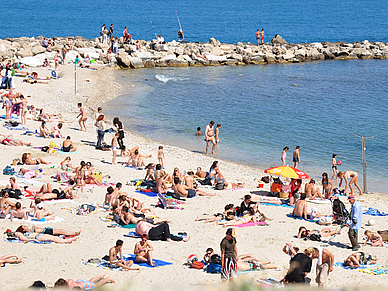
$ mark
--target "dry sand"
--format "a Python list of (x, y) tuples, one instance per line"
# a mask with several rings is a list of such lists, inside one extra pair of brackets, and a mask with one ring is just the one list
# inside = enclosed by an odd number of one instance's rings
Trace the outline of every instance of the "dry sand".
[[(108, 253), (109, 248), (119, 239), (124, 240), (124, 253), (132, 253), (137, 239), (122, 237), (128, 230), (121, 228), (108, 228), (106, 223), (98, 219), (104, 212), (83, 216), (79, 216), (61, 207), (75, 207), (84, 202), (104, 203), (105, 187), (87, 191), (72, 203), (45, 204), (46, 208), (63, 218), (65, 222), (46, 225), (69, 230), (82, 230), (82, 234), (77, 241), (70, 245), (49, 244), (45, 245), (8, 243), (3, 240), (1, 244), (1, 255), (17, 253), (22, 257), (23, 263), (2, 268), (1, 290), (24, 289), (36, 280), (41, 280), (50, 286), (59, 278), (88, 279), (100, 274), (112, 275), (117, 282), (112, 288), (116, 289), (129, 283), (134, 288), (141, 287), (151, 289), (154, 285), (166, 289), (173, 283), (185, 288), (204, 289), (204, 284), (220, 287), (220, 274), (214, 275), (191, 269), (184, 265), (189, 255), (193, 253), (202, 258), (207, 247), (212, 247), (219, 253), (219, 244), (226, 231), (221, 227), (194, 221), (198, 215), (221, 212), (224, 206), (229, 203), (240, 204), (243, 196), (253, 191), (258, 191), (257, 184), (253, 179), (263, 177), (264, 171), (225, 161), (220, 161), (220, 168), (228, 181), (247, 183), (245, 189), (236, 191), (217, 191), (206, 189), (204, 191), (217, 193), (216, 197), (201, 197), (188, 200), (184, 206), (184, 210), (164, 210), (160, 208), (153, 208), (157, 216), (170, 218), (172, 222), (170, 227), (173, 234), (185, 230), (191, 237), (188, 243), (170, 243), (158, 241), (152, 243), (155, 249), (154, 258), (172, 262), (174, 265), (156, 268), (143, 268), (139, 271), (119, 272), (85, 265), (81, 263), (90, 258), (100, 258)], [(120, 182), (124, 184), (131, 179), (144, 177), (145, 172), (127, 168), (122, 165), (111, 165), (112, 152), (97, 151), (93, 148), (97, 138), (94, 127), (94, 110), (105, 102), (115, 97), (123, 88), (113, 80), (113, 68), (103, 67), (97, 71), (78, 69), (78, 95), (74, 95), (74, 67), (69, 65), (59, 67), (59, 79), (50, 81), (48, 85), (22, 83), (22, 78), (16, 78), (16, 92), (22, 92), (25, 96), (30, 95), (27, 102), (52, 113), (60, 113), (73, 120), (78, 113), (76, 102), (83, 102), (89, 114), (87, 133), (79, 131), (78, 123), (65, 124), (61, 134), (65, 136), (70, 135), (78, 148), (79, 153), (69, 154), (74, 165), (78, 165), (81, 160), (90, 161), (99, 169), (109, 173), (109, 182)], [(274, 219), (267, 226), (244, 228), (236, 228), (239, 254), (251, 253), (261, 259), (288, 267), (289, 258), (280, 250), (287, 241), (303, 249), (310, 246), (319, 246), (317, 242), (299, 240), (295, 238), (299, 226), (303, 225), (310, 229), (323, 229), (316, 224), (287, 218), (286, 214), (292, 212), (291, 208), (268, 206), (262, 206), (263, 213)], [(164, 144), (166, 159), (166, 169), (170, 174), (175, 166), (182, 170), (195, 170), (199, 165), (206, 171), (217, 156), (207, 156)], [(371, 286), (385, 286), (387, 275), (376, 276), (362, 273), (356, 270), (346, 270), (336, 267), (328, 280), (327, 287), (342, 287), (366, 285)], [(13, 158), (21, 158), (22, 152), (32, 152), (33, 158), (41, 157), (57, 165), (67, 156), (59, 153), (49, 154), (27, 147), (11, 147), (0, 145), (1, 150), (0, 169), (11, 164)], [(146, 139), (134, 134), (126, 133), (125, 142), (128, 147), (139, 145), (141, 154), (153, 154), (144, 161), (157, 163), (156, 155), (159, 143)], [(352, 251), (345, 249), (349, 244), (346, 228), (342, 233), (334, 239), (335, 244), (328, 248), (334, 253), (336, 262), (343, 260)], [(385, 194), (363, 195), (361, 204), (363, 208), (374, 207), (382, 211), (387, 210), (388, 204)], [(60, 145), (60, 139), (46, 139), (29, 136), (20, 136), (21, 131), (11, 131), (0, 126), (0, 134), (14, 134), (23, 140), (32, 142), (34, 146), (46, 146), (53, 140)], [(240, 279), (254, 281), (261, 278), (282, 278), (287, 270), (280, 271), (268, 270), (248, 273), (240, 276)], [(367, 229), (380, 230), (386, 228), (388, 218), (364, 216), (363, 226)], [(361, 249), (377, 256), (382, 264), (387, 264), (387, 249), (367, 246)], [(123, 190), (132, 195), (141, 196), (148, 206), (155, 204), (158, 199), (135, 193), (134, 187), (124, 185)], [(44, 182), (52, 182), (51, 176), (59, 170), (43, 165), (44, 175), (39, 181)], [(21, 224), (2, 219), (0, 229), (2, 233), (9, 228), (14, 230)], [(309, 209), (313, 206), (317, 206), (320, 213), (332, 214), (331, 206), (308, 203)], [(31, 130), (39, 129), (39, 122), (28, 120), (26, 126)], [(50, 75), (47, 69), (28, 69), (40, 72), (39, 76), (44, 77)], [(374, 227), (365, 226), (367, 220), (373, 218), (376, 222)], [(105, 141), (109, 144), (114, 134), (105, 134)], [(22, 202), (23, 207), (28, 207), (31, 200), (24, 198)], [(309, 278), (315, 279), (315, 263)], [(0, 180), (8, 180), (9, 176), (3, 175)], [(118, 157), (118, 162), (127, 161), (122, 157)], [(270, 189), (267, 184), (263, 190)], [(360, 234), (360, 241), (364, 234)]]

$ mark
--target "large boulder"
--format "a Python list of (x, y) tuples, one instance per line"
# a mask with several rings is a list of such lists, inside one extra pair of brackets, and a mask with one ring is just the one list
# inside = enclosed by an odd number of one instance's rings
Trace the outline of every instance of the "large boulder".
[(165, 44), (155, 44), (154, 49), (156, 51), (168, 51), (168, 46)]
[(161, 60), (156, 61), (155, 64), (156, 67), (168, 67), (168, 65), (166, 61), (159, 59)]
[(129, 57), (130, 63), (130, 67), (133, 68), (143, 68), (144, 66), (144, 65), (141, 59), (137, 57)]
[(110, 45), (108, 44), (102, 43), (98, 43), (97, 42), (96, 47), (104, 51), (108, 51), (110, 47)]
[(210, 44), (214, 46), (220, 46), (221, 44), (222, 43), (214, 38), (210, 38), (209, 41)]
[(216, 56), (220, 56), (224, 54), (224, 51), (219, 47), (213, 47), (211, 50), (211, 54)]
[(131, 64), (131, 62), (127, 53), (123, 52), (118, 52), (118, 54), (116, 54), (116, 58), (118, 66), (120, 66), (122, 68), (130, 68)]
[(325, 58), (323, 54), (319, 52), (317, 48), (315, 47), (313, 47), (308, 50), (307, 51), (306, 55), (309, 59), (314, 60), (323, 60)]
[(16, 52), (16, 56), (21, 58), (33, 56), (33, 54), (31, 50), (32, 49), (27, 49), (25, 50), (21, 50)]
[(155, 66), (155, 61), (150, 59), (151, 60), (147, 60), (143, 61), (143, 63), (145, 68), (154, 68)]
[(176, 58), (176, 56), (174, 55), (168, 55), (166, 56), (161, 58), (160, 60), (163, 61), (167, 62), (171, 60), (175, 60)]
[[(274, 54), (270, 51), (266, 51), (264, 55), (264, 58), (265, 62), (269, 64), (274, 63), (276, 62), (276, 58)], [(252, 62), (253, 60), (255, 58), (252, 58)]]
[(43, 53), (46, 51), (46, 48), (45, 48), (41, 46), (36, 46), (34, 47), (33, 47), (31, 51), (32, 51), (33, 55), (35, 55)]
[(177, 59), (172, 59), (168, 61), (167, 62), (169, 66), (176, 67), (185, 67), (189, 65), (188, 61), (184, 60), (185, 59), (181, 59), (175, 58)]
[(281, 36), (276, 34), (271, 41), (272, 44), (278, 44), (283, 45), (288, 44)]
[(225, 56), (217, 56), (209, 54), (210, 55), (206, 55), (207, 59), (211, 62), (221, 62), (219, 63), (225, 62), (227, 61), (227, 57)]

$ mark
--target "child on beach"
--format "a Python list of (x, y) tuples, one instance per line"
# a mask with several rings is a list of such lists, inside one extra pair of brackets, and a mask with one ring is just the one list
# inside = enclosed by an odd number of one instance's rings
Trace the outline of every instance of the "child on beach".
[(299, 163), (301, 163), (300, 154), (299, 155), (300, 146), (296, 146), (296, 148), (293, 153), (293, 156), (294, 168), (297, 168)]
[(73, 167), (71, 163), (71, 157), (67, 156), (69, 157), (67, 157), (60, 163), (61, 169), (65, 171), (69, 171), (73, 169)]
[(288, 146), (284, 147), (284, 148), (282, 152), (282, 158), (281, 156), (282, 165), (285, 166), (286, 164), (286, 160), (287, 152), (289, 149), (289, 147)]
[(367, 237), (367, 239), (362, 246), (365, 246), (369, 240), (371, 242), (371, 246), (377, 246), (375, 247), (382, 246), (384, 247), (384, 243), (382, 238), (381, 235), (376, 232), (372, 232), (368, 230), (367, 229), (364, 233)]
[(117, 141), (120, 135), (120, 134), (121, 133), (117, 132), (112, 139), (112, 142), (111, 143), (113, 155), (112, 160), (112, 164), (114, 165), (116, 164), (117, 150), (117, 143), (118, 143)]
[(39, 136), (42, 137), (47, 138), (51, 137), (49, 135), (49, 131), (47, 127), (46, 126), (46, 121), (42, 121), (41, 125), (39, 129), (39, 133), (40, 131)]
[(217, 124), (216, 128), (215, 129), (215, 133), (216, 143), (218, 144), (220, 140), (219, 137), (219, 131), (221, 127), (221, 124)]
[(163, 168), (164, 166), (164, 161), (165, 157), (163, 149), (163, 146), (159, 146), (158, 155), (159, 165), (160, 163)]

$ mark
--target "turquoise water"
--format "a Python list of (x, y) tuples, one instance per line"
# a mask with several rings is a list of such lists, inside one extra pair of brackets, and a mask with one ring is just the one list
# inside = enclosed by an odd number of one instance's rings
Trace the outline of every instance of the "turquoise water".
[[(296, 144), (301, 146), (300, 154), (302, 161), (300, 168), (314, 177), (319, 177), (323, 171), (331, 172), (331, 154), (337, 152), (338, 158), (344, 162), (339, 170), (354, 170), (362, 173), (361, 139), (353, 135), (374, 136), (375, 139), (367, 141), (367, 156), (369, 180), (368, 189), (386, 192), (387, 183), (383, 181), (385, 174), (383, 170), (387, 168), (384, 157), (388, 155), (387, 116), (388, 75), (388, 60), (353, 60), (349, 61), (326, 61), (309, 63), (235, 67), (191, 67), (178, 69), (164, 68), (121, 71), (116, 72), (121, 82), (128, 82), (134, 85), (133, 90), (108, 103), (104, 109), (110, 114), (123, 117), (128, 129), (153, 139), (180, 146), (196, 152), (204, 152), (205, 146), (203, 139), (195, 137), (195, 130), (199, 125), (203, 130), (210, 120), (222, 124), (220, 136), (222, 141), (216, 151), (217, 157), (262, 167), (270, 167), (280, 164), (280, 158), (283, 147), (288, 146), (294, 151)], [(288, 155), (288, 164), (292, 165), (292, 150)]]
[(238, 1), (218, 0), (189, 1), (173, 0), (155, 0), (141, 1), (119, 0), (103, 1), (99, 0), (91, 1), (63, 0), (35, 1), (20, 0), (4, 3), (0, 31), (0, 38), (44, 35), (49, 37), (58, 36), (79, 35), (90, 38), (99, 36), (100, 28), (104, 22), (107, 26), (114, 24), (114, 34), (121, 36), (124, 26), (128, 26), (130, 32), (134, 38), (149, 39), (155, 38), (155, 34), (163, 34), (167, 42), (176, 39), (179, 26), (176, 13), (177, 11), (187, 40), (204, 42), (214, 37), (224, 42), (255, 42), (254, 36), (257, 29), (265, 28), (267, 42), (277, 33), (292, 43), (320, 41), (346, 41), (350, 42), (367, 39), (371, 41), (388, 41), (388, 27), (386, 23), (388, 16), (385, 0), (368, 1), (364, 0), (344, 1), (328, 0), (324, 1), (268, 0), (242, 0)]

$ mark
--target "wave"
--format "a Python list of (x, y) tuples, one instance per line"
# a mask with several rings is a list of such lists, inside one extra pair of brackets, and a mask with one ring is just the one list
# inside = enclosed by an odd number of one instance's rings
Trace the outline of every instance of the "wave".
[(154, 77), (159, 81), (160, 81), (164, 83), (167, 83), (169, 81), (182, 81), (187, 80), (190, 78), (176, 77), (168, 77), (164, 75), (160, 75), (158, 74)]

